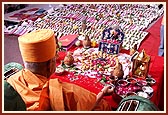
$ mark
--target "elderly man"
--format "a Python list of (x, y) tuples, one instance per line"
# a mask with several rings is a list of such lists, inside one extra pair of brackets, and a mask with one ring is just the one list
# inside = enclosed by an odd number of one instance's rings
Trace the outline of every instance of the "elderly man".
[(111, 110), (111, 108), (108, 104), (103, 98), (102, 96), (111, 95), (114, 89), (109, 86), (105, 86), (97, 95), (83, 88), (76, 85), (60, 81), (59, 79), (49, 79), (50, 75), (54, 73), (56, 63), (55, 59), (56, 53), (56, 43), (54, 33), (51, 29), (42, 29), (28, 33), (18, 38), (20, 51), (23, 59), (25, 68), (8, 78), (7, 81), (19, 94), (23, 100), (26, 105), (26, 110), (42, 110), (44, 111), (49, 110), (62, 111), (66, 110), (75, 111), (79, 111), (102, 110)]

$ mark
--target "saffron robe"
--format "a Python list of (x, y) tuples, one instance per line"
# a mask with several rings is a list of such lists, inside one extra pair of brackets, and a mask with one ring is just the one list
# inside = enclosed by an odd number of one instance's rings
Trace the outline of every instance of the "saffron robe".
[(26, 105), (27, 110), (33, 111), (34, 110), (47, 111), (51, 110), (56, 111), (63, 111), (67, 110), (72, 111), (87, 111), (96, 110), (101, 111), (105, 110), (107, 111), (111, 111), (111, 108), (109, 104), (103, 99), (102, 99), (97, 106), (93, 109), (95, 105), (96, 101), (96, 94), (93, 93), (85, 89), (74, 84), (63, 82), (56, 78), (54, 79), (48, 79), (45, 77), (40, 75), (34, 74), (28, 70), (27, 69), (23, 69), (9, 78), (8, 77), (7, 81), (20, 95), (24, 101)]

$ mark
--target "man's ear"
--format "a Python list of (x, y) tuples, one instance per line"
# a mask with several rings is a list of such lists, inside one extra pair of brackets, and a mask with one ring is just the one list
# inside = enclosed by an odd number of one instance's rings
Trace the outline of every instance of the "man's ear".
[(52, 72), (52, 68), (53, 64), (52, 60), (50, 60), (49, 68), (49, 72)]
[(54, 71), (53, 70), (53, 64), (55, 64), (55, 56), (54, 58), (49, 60), (47, 64), (47, 70), (50, 72)]
[(51, 72), (51, 64), (52, 66), (51, 60), (49, 60), (46, 65), (47, 71), (50, 72)]

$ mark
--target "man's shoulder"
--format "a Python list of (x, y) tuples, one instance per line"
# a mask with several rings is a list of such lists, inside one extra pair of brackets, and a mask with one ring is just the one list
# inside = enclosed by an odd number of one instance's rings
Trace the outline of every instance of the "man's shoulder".
[(8, 80), (14, 78), (16, 79), (17, 78), (21, 77), (23, 74), (22, 75), (23, 71), (26, 71), (23, 69), (14, 74), (9, 77)]
[(27, 80), (25, 79), (29, 79), (29, 76), (34, 76), (34, 74), (28, 70), (26, 69), (21, 69), (21, 70), (14, 74), (10, 76), (7, 80), (7, 82), (11, 83), (9, 84), (16, 82), (21, 82)]

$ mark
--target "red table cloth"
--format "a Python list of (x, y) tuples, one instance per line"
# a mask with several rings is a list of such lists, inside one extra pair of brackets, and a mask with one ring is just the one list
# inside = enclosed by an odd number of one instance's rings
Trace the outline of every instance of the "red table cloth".
[[(153, 95), (150, 99), (155, 105), (159, 107), (160, 110), (164, 110), (164, 57), (157, 56), (160, 39), (160, 29), (161, 21), (163, 17), (162, 17), (159, 19), (148, 29), (146, 30), (150, 33), (149, 34), (145, 40), (144, 39), (138, 50), (140, 51), (143, 49), (145, 49), (146, 53), (151, 56), (149, 70), (148, 74), (152, 76), (156, 81), (156, 82), (152, 87), (154, 90)], [(85, 76), (80, 75), (77, 80), (73, 81), (69, 80), (72, 79), (67, 75), (70, 73), (66, 72), (63, 75), (59, 76), (58, 76), (54, 74), (50, 77), (53, 78), (58, 78), (62, 80), (62, 81), (69, 82), (76, 84), (97, 94), (102, 88), (104, 86), (99, 82), (97, 82), (97, 79), (93, 78), (89, 78)], [(117, 108), (120, 101), (120, 99), (114, 98), (116, 96), (107, 96), (109, 97), (105, 97), (112, 107), (112, 108), (116, 109)], [(66, 52), (59, 52), (59, 59), (56, 64), (57, 66), (60, 64), (61, 60), (63, 60), (66, 54)], [(73, 51), (72, 52), (78, 48), (78, 47), (73, 46), (68, 50), (71, 51)], [(129, 54), (129, 51), (127, 50), (121, 50), (120, 53), (125, 53)]]
[[(159, 107), (160, 107), (160, 102), (162, 105), (161, 105), (163, 108), (163, 103), (162, 102), (164, 101), (163, 94), (163, 90), (161, 90), (165, 87), (163, 87), (164, 71), (164, 59), (163, 57), (155, 56), (151, 56), (150, 64), (149, 68), (149, 72), (148, 74), (152, 76), (156, 81), (156, 82), (152, 87), (154, 90), (153, 96), (150, 99), (153, 103)], [(96, 78), (91, 78), (81, 75), (79, 75), (76, 77), (72, 75), (73, 76), (70, 76), (70, 72), (67, 72), (67, 71), (63, 73), (64, 74), (59, 76), (55, 74), (54, 74), (50, 77), (53, 78), (58, 78), (63, 81), (65, 82), (69, 82), (75, 84), (76, 84), (88, 90), (97, 94), (103, 87), (103, 83), (102, 85)], [(118, 105), (121, 100), (121, 99), (114, 95), (113, 96), (109, 96), (103, 97), (107, 100), (114, 110), (118, 107)], [(57, 61), (56, 65), (58, 66), (64, 58), (66, 54), (66, 52), (62, 51), (60, 52), (59, 53), (59, 59)], [(69, 51), (73, 52), (73, 51), (77, 49), (78, 47), (73, 46)], [(72, 79), (74, 79), (77, 78), (76, 80), (72, 81)], [(121, 52), (125, 52), (127, 51), (123, 51)]]

